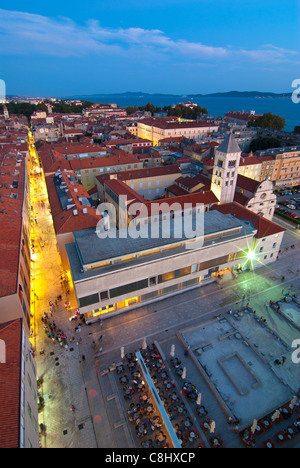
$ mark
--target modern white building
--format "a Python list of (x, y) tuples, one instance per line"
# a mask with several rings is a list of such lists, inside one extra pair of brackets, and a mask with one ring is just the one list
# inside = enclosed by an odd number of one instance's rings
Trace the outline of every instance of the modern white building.
[[(162, 226), (159, 231), (159, 236), (151, 236), (152, 224), (147, 224), (149, 237), (124, 237), (124, 232), (117, 230), (117, 238), (99, 238), (94, 230), (85, 230), (74, 233), (74, 242), (66, 246), (75, 292), (81, 313), (85, 315), (87, 323), (131, 309), (217, 280), (221, 272), (252, 268), (249, 262), (257, 230), (251, 222), (241, 220), (230, 214), (224, 214), (217, 210), (203, 213), (203, 233), (191, 239), (184, 235), (177, 237), (171, 223), (171, 237), (167, 237)], [(188, 219), (181, 216), (181, 220)]]

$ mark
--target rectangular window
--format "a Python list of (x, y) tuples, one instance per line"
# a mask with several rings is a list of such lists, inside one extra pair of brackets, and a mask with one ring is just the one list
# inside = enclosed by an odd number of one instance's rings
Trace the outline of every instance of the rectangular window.
[(199, 264), (199, 271), (205, 270), (216, 266), (228, 263), (229, 259), (229, 257), (227, 254), (226, 256), (214, 259)]
[(102, 301), (105, 300), (109, 299), (108, 291), (104, 291), (100, 293), (100, 298)]
[(114, 298), (120, 296), (126, 295), (138, 290), (146, 288), (148, 288), (148, 279), (144, 279), (136, 282), (121, 286), (110, 290), (110, 298)]
[(94, 304), (99, 303), (99, 295), (98, 293), (96, 294), (92, 294), (92, 295), (80, 298), (79, 299), (79, 303), (80, 307), (85, 307)]

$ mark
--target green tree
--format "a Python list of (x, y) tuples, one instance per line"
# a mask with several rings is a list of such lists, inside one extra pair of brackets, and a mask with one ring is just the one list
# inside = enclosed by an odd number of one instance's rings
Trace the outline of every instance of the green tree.
[(271, 148), (277, 148), (281, 147), (281, 141), (275, 138), (264, 137), (260, 137), (251, 141), (249, 149), (250, 151), (255, 152), (259, 150), (265, 150)]
[(133, 114), (139, 110), (140, 109), (136, 106), (129, 106), (126, 108), (127, 114), (128, 115), (129, 115)]
[(300, 134), (300, 125), (296, 126), (295, 125), (294, 131), (295, 132), (293, 133)]
[(255, 120), (250, 120), (248, 125), (250, 126), (248, 127), (255, 127), (266, 128), (276, 130), (283, 130), (283, 127), (284, 129), (286, 123), (286, 119), (277, 115), (273, 114), (270, 112), (262, 115), (262, 116)]
[(170, 116), (174, 116), (183, 118), (187, 119), (196, 120), (200, 115), (204, 114), (208, 114), (208, 110), (205, 108), (200, 107), (202, 106), (196, 106), (192, 108), (190, 108), (182, 104), (179, 104), (174, 107), (169, 106), (167, 109), (169, 117)]

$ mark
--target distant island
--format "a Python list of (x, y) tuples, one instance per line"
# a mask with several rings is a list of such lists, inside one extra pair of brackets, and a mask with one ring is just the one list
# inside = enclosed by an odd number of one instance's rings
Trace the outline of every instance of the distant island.
[(84, 95), (68, 96), (63, 99), (69, 99), (88, 100), (92, 101), (95, 99), (110, 97), (121, 98), (131, 98), (138, 99), (149, 98), (147, 99), (156, 98), (183, 98), (187, 100), (195, 98), (207, 97), (242, 98), (291, 98), (292, 94), (291, 92), (285, 93), (259, 92), (261, 91), (247, 91), (243, 92), (237, 91), (232, 91), (228, 92), (221, 92), (206, 94), (193, 94), (179, 95), (175, 94), (153, 93), (153, 94), (141, 92), (132, 92), (118, 93), (100, 94)]

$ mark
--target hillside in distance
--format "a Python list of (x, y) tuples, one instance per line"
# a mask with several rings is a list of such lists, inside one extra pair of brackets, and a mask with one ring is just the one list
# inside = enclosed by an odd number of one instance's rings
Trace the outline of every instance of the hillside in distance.
[(83, 95), (69, 96), (64, 99), (75, 99), (84, 100), (84, 99), (92, 101), (95, 99), (111, 97), (120, 98), (149, 98), (150, 101), (152, 97), (153, 98), (162, 97), (169, 98), (180, 98), (189, 99), (201, 97), (210, 97), (245, 98), (290, 98), (292, 94), (291, 92), (287, 93), (274, 93), (270, 92), (250, 91), (240, 92), (242, 91), (232, 91), (228, 92), (222, 92), (206, 94), (191, 94), (181, 95), (171, 94), (157, 93), (131, 92), (119, 93), (101, 94)]

